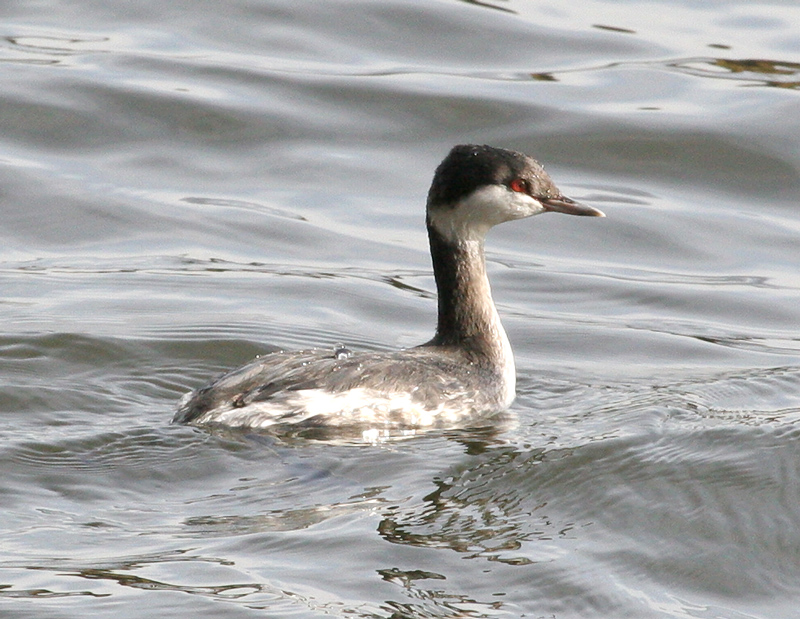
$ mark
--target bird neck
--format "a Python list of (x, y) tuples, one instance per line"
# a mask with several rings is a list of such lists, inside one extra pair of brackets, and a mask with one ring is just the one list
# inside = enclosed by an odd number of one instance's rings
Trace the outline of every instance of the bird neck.
[(457, 241), (448, 240), (429, 223), (428, 229), (433, 267), (438, 295), (438, 320), (436, 334), (429, 344), (444, 346), (457, 346), (477, 353), (504, 359), (510, 357), (510, 346), (494, 303), (486, 270), (483, 237)]

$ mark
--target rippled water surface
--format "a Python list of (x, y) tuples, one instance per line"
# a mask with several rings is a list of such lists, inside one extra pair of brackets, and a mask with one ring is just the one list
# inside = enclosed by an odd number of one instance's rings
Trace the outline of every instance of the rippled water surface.
[[(0, 12), (0, 617), (274, 617), (795, 618), (800, 594), (800, 10), (795, 1), (750, 2), (505, 0), (273, 1), (10, 2)], [(518, 361), (518, 397), (502, 429), (440, 433), (375, 446), (201, 430), (169, 424), (179, 396), (217, 373), (269, 350), (345, 343), (356, 350), (411, 346), (430, 337), (436, 304), (422, 213), (431, 172), (453, 143), (488, 143), (522, 150), (544, 161), (564, 193), (605, 210), (606, 220), (550, 215), (499, 227), (488, 238), (489, 275)]]

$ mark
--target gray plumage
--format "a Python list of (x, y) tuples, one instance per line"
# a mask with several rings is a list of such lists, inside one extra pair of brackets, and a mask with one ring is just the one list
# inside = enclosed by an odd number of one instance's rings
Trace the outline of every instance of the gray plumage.
[[(427, 347), (419, 347), (400, 351), (348, 353), (345, 357), (335, 349), (318, 349), (272, 353), (224, 375), (207, 386), (193, 392), (182, 404), (173, 421), (179, 423), (211, 423), (226, 411), (241, 411), (228, 425), (253, 428), (274, 425), (320, 426), (363, 425), (378, 421), (384, 426), (401, 427), (407, 425), (401, 412), (375, 400), (378, 410), (359, 411), (354, 407), (340, 415), (315, 415), (304, 404), (303, 392), (320, 391), (333, 394), (340, 394), (359, 389), (387, 395), (387, 401), (400, 396), (408, 396), (407, 401), (423, 409), (433, 409), (457, 401), (461, 414), (473, 417), (492, 408), (497, 398), (494, 389), (497, 379), (490, 368), (483, 367), (481, 361), (462, 351)], [(260, 418), (265, 408), (278, 411), (266, 425)]]

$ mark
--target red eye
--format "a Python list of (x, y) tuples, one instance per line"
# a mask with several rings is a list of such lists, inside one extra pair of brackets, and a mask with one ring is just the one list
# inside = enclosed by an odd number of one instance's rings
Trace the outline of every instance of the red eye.
[(523, 193), (528, 193), (528, 184), (526, 180), (519, 178), (515, 178), (517, 179), (512, 180), (509, 186), (513, 191)]

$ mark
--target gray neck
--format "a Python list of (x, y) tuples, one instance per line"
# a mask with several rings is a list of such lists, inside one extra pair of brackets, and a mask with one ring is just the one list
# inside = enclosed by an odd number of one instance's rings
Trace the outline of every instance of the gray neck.
[(436, 334), (429, 344), (443, 346), (458, 346), (478, 354), (491, 357), (498, 362), (511, 354), (507, 338), (494, 304), (486, 271), (483, 238), (452, 242), (448, 240), (429, 224), (428, 229), (433, 266), (438, 294), (438, 320)]

